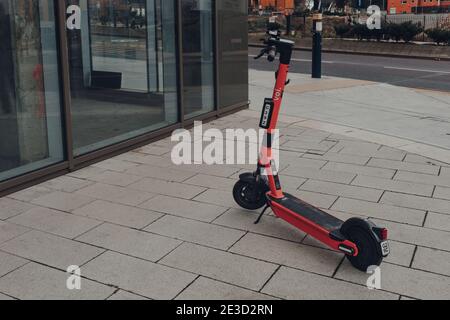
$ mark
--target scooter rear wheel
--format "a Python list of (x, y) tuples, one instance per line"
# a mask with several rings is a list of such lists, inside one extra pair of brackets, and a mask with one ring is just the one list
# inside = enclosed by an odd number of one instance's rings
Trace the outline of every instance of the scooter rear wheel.
[(267, 204), (266, 191), (259, 187), (258, 188), (258, 184), (242, 181), (238, 181), (235, 186), (233, 190), (233, 195), (235, 200), (238, 205), (245, 209), (250, 210), (257, 210), (263, 208)]
[(370, 266), (379, 266), (383, 259), (383, 257), (380, 251), (380, 245), (376, 239), (374, 239), (372, 234), (366, 229), (359, 226), (352, 226), (346, 229), (344, 233), (347, 239), (356, 244), (359, 253), (356, 257), (354, 256), (346, 255), (351, 264), (357, 269), (361, 271), (366, 272)]

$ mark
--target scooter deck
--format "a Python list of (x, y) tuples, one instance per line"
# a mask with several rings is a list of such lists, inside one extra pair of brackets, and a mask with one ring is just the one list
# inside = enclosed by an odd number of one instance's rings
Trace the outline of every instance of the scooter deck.
[(275, 202), (284, 207), (288, 209), (294, 213), (314, 223), (331, 232), (335, 231), (340, 229), (344, 222), (337, 218), (311, 205), (292, 195), (285, 193), (284, 198), (278, 199), (270, 197), (270, 201)]

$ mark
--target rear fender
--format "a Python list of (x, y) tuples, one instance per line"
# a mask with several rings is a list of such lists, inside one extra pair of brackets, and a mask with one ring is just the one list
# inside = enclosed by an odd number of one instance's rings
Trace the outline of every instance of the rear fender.
[(257, 180), (255, 174), (253, 173), (244, 173), (239, 176), (240, 181), (248, 183), (256, 184)]

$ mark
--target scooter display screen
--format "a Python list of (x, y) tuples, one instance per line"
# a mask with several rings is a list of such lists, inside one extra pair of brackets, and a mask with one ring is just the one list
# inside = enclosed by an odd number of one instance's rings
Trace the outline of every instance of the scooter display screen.
[(274, 108), (274, 104), (273, 100), (274, 99), (266, 98), (264, 102), (260, 123), (260, 127), (264, 129), (269, 129), (271, 124)]

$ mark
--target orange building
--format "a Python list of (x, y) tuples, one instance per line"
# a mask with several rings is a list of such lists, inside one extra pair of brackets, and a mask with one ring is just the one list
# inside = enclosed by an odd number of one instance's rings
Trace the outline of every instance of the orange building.
[(420, 13), (431, 13), (446, 12), (450, 12), (450, 0), (388, 0), (388, 14), (397, 14)]
[(269, 8), (274, 8), (278, 11), (283, 11), (287, 9), (291, 9), (291, 10), (295, 8), (294, 1), (295, 0), (251, 0), (251, 6), (254, 8), (260, 8), (264, 9)]

